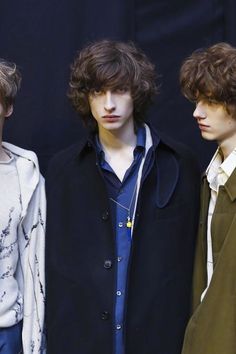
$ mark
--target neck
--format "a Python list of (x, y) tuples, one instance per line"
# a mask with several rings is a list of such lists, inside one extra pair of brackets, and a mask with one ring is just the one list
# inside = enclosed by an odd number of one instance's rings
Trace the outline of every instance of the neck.
[(234, 137), (232, 137), (226, 141), (222, 142), (218, 142), (218, 144), (220, 148), (223, 155), (223, 159), (225, 160), (236, 147), (236, 136)]
[(131, 126), (121, 132), (119, 131), (110, 131), (100, 128), (99, 131), (99, 138), (101, 143), (105, 150), (115, 151), (119, 151), (128, 148), (132, 148), (136, 147), (137, 137), (135, 133), (133, 123)]
[(115, 131), (111, 131), (99, 129), (99, 138), (105, 154), (105, 160), (109, 163), (113, 170), (121, 181), (122, 181), (126, 171), (132, 163), (133, 159), (133, 151), (136, 145), (137, 137), (134, 131), (133, 123), (129, 128), (125, 129), (121, 132)]
[(3, 131), (4, 119), (3, 117), (0, 117), (0, 161), (5, 161), (9, 160), (9, 157), (4, 150), (2, 146), (2, 135)]

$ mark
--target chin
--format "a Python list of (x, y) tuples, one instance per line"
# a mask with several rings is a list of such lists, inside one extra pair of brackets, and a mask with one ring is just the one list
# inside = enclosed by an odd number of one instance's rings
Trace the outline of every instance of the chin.
[(204, 140), (213, 141), (217, 140), (214, 138), (216, 137), (210, 136), (212, 135), (202, 133), (201, 135)]
[(112, 131), (113, 130), (117, 130), (121, 128), (122, 126), (119, 124), (113, 123), (109, 123), (105, 125), (103, 125), (103, 127), (104, 129)]

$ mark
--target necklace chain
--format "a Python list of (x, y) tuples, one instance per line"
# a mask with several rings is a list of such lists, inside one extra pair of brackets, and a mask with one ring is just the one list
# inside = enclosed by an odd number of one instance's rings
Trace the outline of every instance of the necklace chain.
[(130, 209), (131, 208), (128, 208), (123, 205), (115, 200), (116, 199), (110, 198), (111, 202), (112, 201), (122, 208), (128, 211), (129, 213)]
[(128, 211), (128, 213), (126, 225), (129, 228), (131, 228), (133, 224), (133, 221), (131, 217), (130, 212), (135, 195), (136, 190), (137, 186), (137, 179), (136, 181), (132, 195), (129, 206), (127, 207), (116, 201), (115, 199), (111, 198), (109, 199), (119, 206), (124, 209)]

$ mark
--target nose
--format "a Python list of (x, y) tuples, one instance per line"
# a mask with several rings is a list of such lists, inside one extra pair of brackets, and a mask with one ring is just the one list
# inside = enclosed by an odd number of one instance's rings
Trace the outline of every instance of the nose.
[(198, 102), (196, 105), (196, 107), (193, 113), (194, 118), (198, 119), (202, 119), (206, 118), (206, 112), (204, 106), (201, 102)]
[(105, 92), (105, 97), (104, 106), (105, 110), (111, 112), (115, 110), (115, 103), (114, 96), (110, 90), (109, 90)]

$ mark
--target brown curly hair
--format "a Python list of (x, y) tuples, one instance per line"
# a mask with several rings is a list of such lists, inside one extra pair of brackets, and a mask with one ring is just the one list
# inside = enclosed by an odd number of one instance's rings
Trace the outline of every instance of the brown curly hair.
[(138, 123), (143, 122), (146, 111), (151, 102), (153, 97), (157, 92), (157, 87), (155, 81), (156, 76), (154, 66), (149, 60), (144, 53), (131, 42), (127, 43), (109, 40), (102, 40), (93, 43), (81, 50), (77, 55), (71, 67), (71, 73), (69, 85), (68, 95), (74, 107), (81, 117), (86, 126), (93, 129), (97, 127), (96, 121), (92, 116), (88, 99), (89, 93), (95, 90), (107, 89), (114, 90), (118, 88), (128, 88), (131, 92), (134, 103), (134, 120)]
[(222, 42), (214, 45), (205, 49), (200, 49), (192, 53), (193, 54), (184, 61), (180, 70), (180, 84), (182, 92), (186, 98), (192, 101), (206, 100), (208, 102), (218, 103), (223, 105), (226, 109), (228, 113), (235, 117), (236, 117), (236, 48), (232, 47), (230, 44)]
[(12, 63), (0, 58), (0, 101), (6, 111), (12, 104), (13, 104), (21, 83), (21, 75), (15, 63)]

